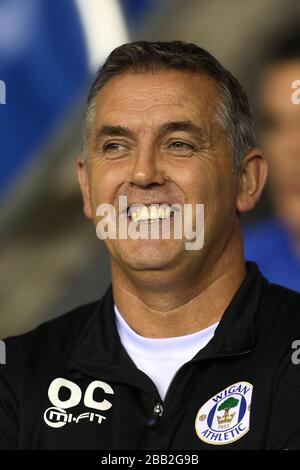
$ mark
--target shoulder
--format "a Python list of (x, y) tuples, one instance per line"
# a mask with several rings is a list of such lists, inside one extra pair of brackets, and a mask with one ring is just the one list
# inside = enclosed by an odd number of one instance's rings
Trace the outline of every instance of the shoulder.
[(269, 337), (273, 337), (273, 341), (278, 341), (278, 349), (280, 349), (280, 344), (288, 344), (290, 348), (290, 343), (286, 343), (286, 340), (292, 340), (292, 338), (300, 338), (300, 293), (277, 284), (267, 282), (263, 290), (258, 311), (256, 320), (257, 324), (261, 326)]
[(300, 320), (300, 293), (296, 291), (275, 283), (270, 283), (268, 282), (265, 287), (263, 299), (267, 302), (269, 306), (273, 306), (274, 310), (281, 311), (285, 313), (298, 314)]
[[(4, 343), (6, 347), (6, 365), (1, 371), (8, 373), (13, 370), (16, 372), (17, 365), (29, 361), (34, 367), (34, 364), (46, 358), (48, 363), (51, 358), (53, 359), (57, 356), (62, 354), (62, 350), (66, 354), (71, 350), (83, 328), (93, 315), (100, 301), (99, 300), (78, 307), (54, 319), (48, 321), (35, 328), (34, 330), (18, 336), (13, 336), (5, 339)], [(14, 367), (10, 367), (12, 363)]]
[(32, 342), (39, 338), (43, 338), (54, 333), (56, 336), (63, 335), (65, 331), (71, 332), (80, 328), (88, 320), (101, 300), (97, 300), (80, 306), (73, 309), (56, 318), (47, 321), (38, 326), (34, 329), (21, 335), (8, 338), (4, 341)]

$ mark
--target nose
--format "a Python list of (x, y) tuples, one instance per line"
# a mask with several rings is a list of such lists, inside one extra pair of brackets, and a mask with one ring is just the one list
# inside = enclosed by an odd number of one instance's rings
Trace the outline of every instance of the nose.
[(166, 179), (161, 156), (159, 152), (149, 146), (147, 149), (144, 145), (144, 148), (138, 151), (132, 165), (130, 173), (130, 183), (137, 186), (142, 187), (146, 187), (157, 184), (162, 185)]

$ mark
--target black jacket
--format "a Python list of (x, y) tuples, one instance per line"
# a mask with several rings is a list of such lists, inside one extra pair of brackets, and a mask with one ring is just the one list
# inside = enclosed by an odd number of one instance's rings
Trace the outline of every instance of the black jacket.
[(147, 449), (164, 450), (181, 449), (271, 449), (300, 448), (300, 365), (296, 364), (298, 356), (293, 344), (294, 340), (300, 339), (300, 295), (282, 287), (270, 284), (262, 277), (254, 263), (247, 263), (248, 274), (223, 316), (212, 340), (175, 374), (163, 403), (151, 378), (136, 367), (121, 344), (115, 324), (111, 286), (100, 301), (83, 306), (24, 335), (7, 339), (7, 365), (0, 365), (0, 449), (100, 449), (104, 450)]

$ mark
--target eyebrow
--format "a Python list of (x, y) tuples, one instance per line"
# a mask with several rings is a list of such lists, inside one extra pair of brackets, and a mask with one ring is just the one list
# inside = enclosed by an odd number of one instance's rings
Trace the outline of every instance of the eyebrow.
[(195, 125), (192, 121), (188, 120), (184, 120), (186, 121), (170, 121), (163, 124), (158, 130), (158, 134), (160, 135), (173, 132), (180, 131), (193, 133), (197, 135), (201, 138), (208, 138), (208, 136), (206, 130), (202, 127)]
[[(157, 135), (161, 136), (168, 133), (179, 131), (188, 132), (192, 133), (196, 135), (202, 140), (208, 140), (208, 135), (205, 129), (196, 125), (190, 120), (185, 120), (183, 121), (170, 121), (163, 124), (157, 129)], [(113, 136), (119, 136), (126, 137), (134, 139), (135, 137), (134, 132), (128, 128), (123, 126), (117, 125), (109, 125), (103, 124), (99, 129), (96, 134), (96, 144), (102, 137)]]
[(134, 134), (129, 128), (117, 125), (118, 126), (110, 125), (102, 125), (96, 134), (96, 140), (100, 139), (101, 137), (110, 136), (118, 136), (129, 137), (133, 138)]

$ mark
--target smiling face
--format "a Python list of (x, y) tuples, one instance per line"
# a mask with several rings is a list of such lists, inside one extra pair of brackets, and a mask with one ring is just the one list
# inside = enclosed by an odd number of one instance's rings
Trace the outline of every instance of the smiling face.
[[(117, 265), (129, 275), (135, 272), (160, 273), (161, 280), (163, 272), (172, 277), (185, 276), (188, 272), (190, 279), (203, 263), (213, 264), (220, 257), (233, 233), (238, 219), (236, 214), (240, 182), (238, 173), (232, 171), (227, 140), (224, 131), (215, 123), (215, 115), (219, 98), (217, 86), (212, 79), (199, 74), (168, 70), (151, 73), (126, 73), (110, 80), (97, 95), (96, 112), (88, 143), (88, 175), (86, 180), (81, 166), (80, 177), (84, 200), (85, 213), (97, 224), (99, 219), (96, 215), (96, 208), (103, 203), (109, 203), (118, 208), (119, 196), (127, 196), (129, 205), (171, 204), (204, 204), (204, 245), (202, 249), (190, 251), (185, 248), (185, 239), (172, 239), (141, 240), (125, 239), (105, 240), (112, 259), (112, 266)], [(141, 227), (150, 222), (136, 222)], [(163, 225), (162, 220), (154, 223)], [(239, 209), (244, 209), (241, 201)], [(192, 223), (195, 229), (195, 217)]]

